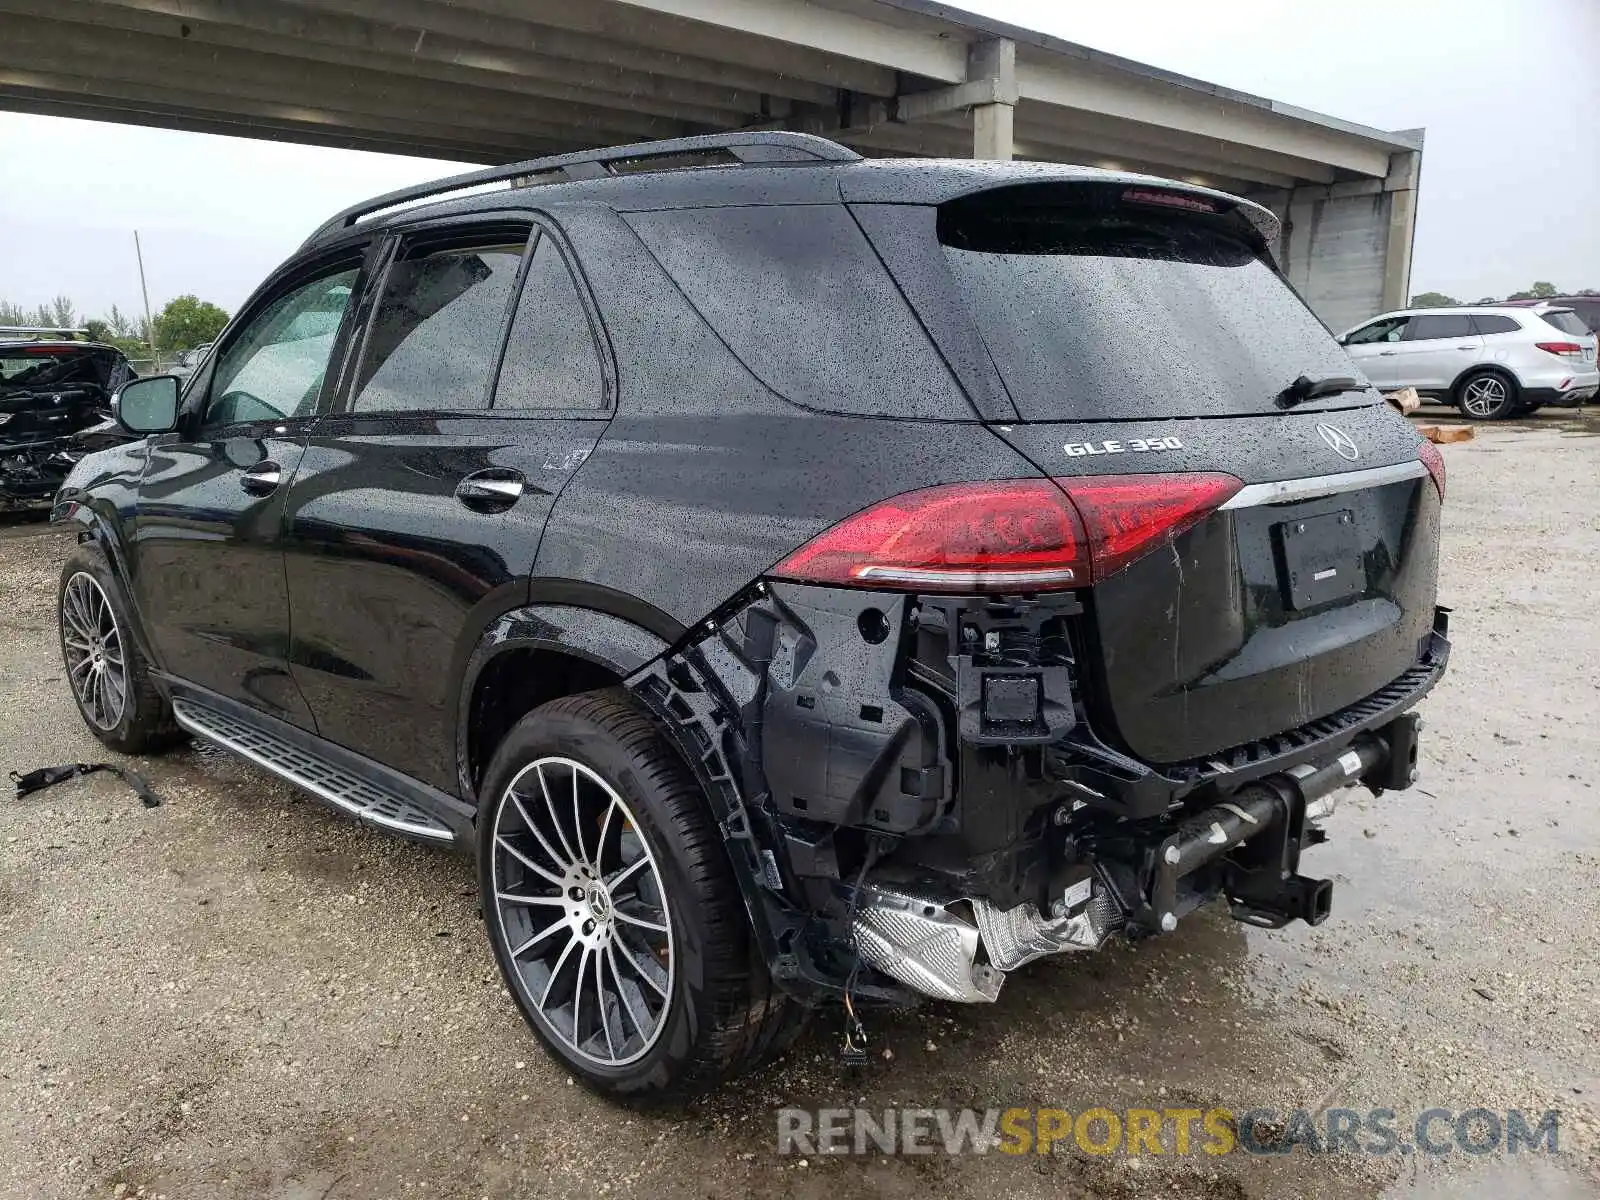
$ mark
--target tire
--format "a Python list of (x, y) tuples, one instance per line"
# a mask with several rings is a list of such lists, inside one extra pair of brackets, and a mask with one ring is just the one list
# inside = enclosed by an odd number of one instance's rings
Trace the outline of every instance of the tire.
[(554, 700), (525, 716), (503, 739), (486, 774), (478, 823), (479, 879), (486, 925), (502, 975), (523, 1016), (550, 1054), (585, 1085), (609, 1097), (643, 1103), (693, 1096), (785, 1049), (803, 1024), (804, 1010), (776, 990), (751, 940), (744, 904), (708, 805), (686, 764), (626, 691), (614, 688)]
[(1473, 372), (1462, 379), (1456, 388), (1456, 403), (1463, 415), (1472, 420), (1501, 420), (1515, 415), (1520, 409), (1519, 390), (1514, 381), (1498, 371), (1481, 370)]
[(103, 552), (91, 543), (80, 544), (64, 565), (58, 590), (58, 632), (68, 683), (80, 713), (91, 733), (112, 750), (128, 755), (160, 751), (186, 740), (187, 736), (176, 723), (169, 702), (156, 687), (148, 663), (140, 649), (117, 582)]

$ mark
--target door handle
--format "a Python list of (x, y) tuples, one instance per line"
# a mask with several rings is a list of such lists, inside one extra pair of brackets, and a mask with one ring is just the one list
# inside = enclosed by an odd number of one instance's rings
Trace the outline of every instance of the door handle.
[(526, 481), (519, 472), (501, 468), (489, 468), (468, 475), (462, 479), (455, 489), (456, 498), (467, 507), (476, 511), (490, 513), (502, 512), (514, 505), (526, 490)]
[(242, 472), (240, 479), (240, 487), (246, 492), (253, 495), (264, 496), (273, 492), (282, 480), (282, 467), (273, 460), (266, 460)]
[(1379, 356), (1393, 356), (1398, 352), (1391, 350), (1379, 351)]

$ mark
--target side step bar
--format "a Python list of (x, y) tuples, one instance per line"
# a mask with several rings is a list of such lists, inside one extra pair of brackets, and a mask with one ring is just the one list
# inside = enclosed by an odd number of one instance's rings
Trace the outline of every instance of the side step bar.
[(188, 731), (216, 743), (310, 793), (331, 806), (381, 830), (439, 844), (453, 844), (456, 834), (444, 823), (408, 799), (278, 735), (185, 696), (173, 697), (173, 710), (178, 723)]

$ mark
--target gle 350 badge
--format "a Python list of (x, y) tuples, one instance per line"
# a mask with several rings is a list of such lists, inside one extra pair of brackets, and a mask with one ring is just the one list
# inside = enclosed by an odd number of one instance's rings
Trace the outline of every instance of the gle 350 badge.
[(1093, 442), (1066, 442), (1063, 448), (1068, 457), (1093, 455), (1165, 451), (1182, 449), (1182, 441), (1176, 437), (1146, 438)]

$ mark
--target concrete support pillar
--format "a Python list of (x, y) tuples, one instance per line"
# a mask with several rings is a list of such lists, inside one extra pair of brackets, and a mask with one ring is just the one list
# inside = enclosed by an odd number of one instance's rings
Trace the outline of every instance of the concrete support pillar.
[(1014, 153), (1014, 109), (1018, 96), (1016, 80), (1016, 45), (1008, 39), (993, 39), (973, 44), (968, 51), (968, 83), (986, 83), (989, 102), (974, 104), (971, 109), (973, 126), (973, 159), (1010, 161)]
[(1408, 306), (1412, 254), (1415, 230), (1417, 193), (1420, 173), (1421, 150), (1392, 153), (1390, 172), (1383, 185), (1389, 201), (1388, 235), (1385, 250), (1382, 290), (1382, 304), (1384, 311)]

